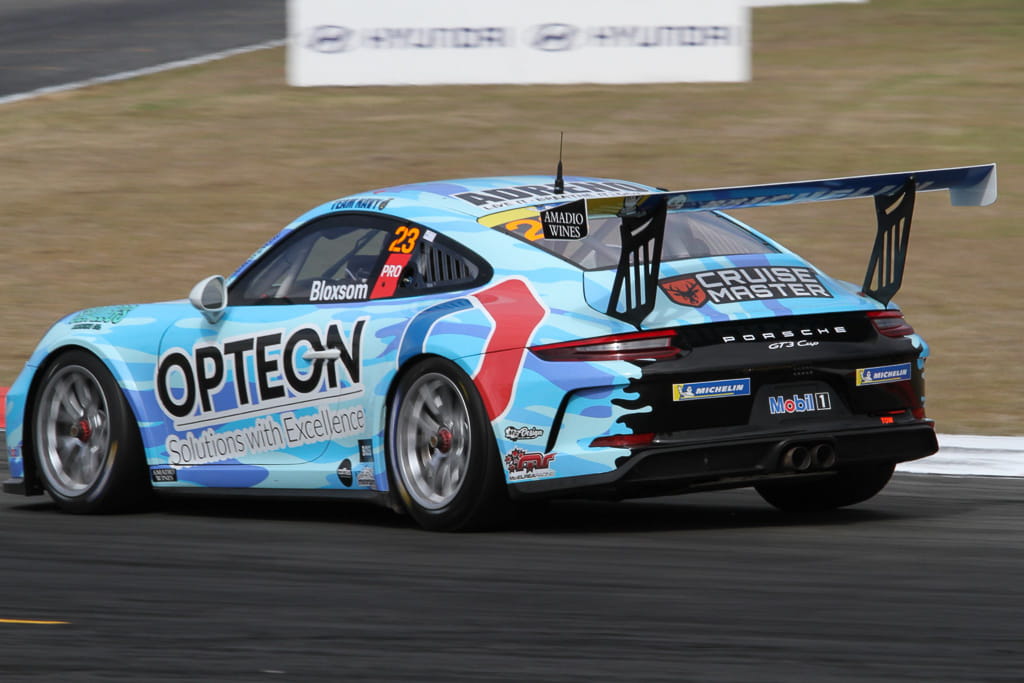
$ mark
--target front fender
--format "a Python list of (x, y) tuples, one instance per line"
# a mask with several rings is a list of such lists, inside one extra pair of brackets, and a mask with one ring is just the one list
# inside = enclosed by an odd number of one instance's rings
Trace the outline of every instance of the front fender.
[(195, 311), (185, 301), (161, 304), (111, 306), (87, 309), (70, 314), (53, 325), (40, 341), (8, 395), (8, 443), (19, 450), (17, 458), (10, 452), (12, 476), (18, 476), (14, 467), (23, 468), (25, 443), (24, 424), (40, 380), (49, 366), (67, 349), (78, 348), (90, 352), (104, 363), (123, 392), (140, 429), (159, 428), (164, 419), (152, 397), (155, 368), (160, 342), (166, 330), (174, 321), (187, 314), (194, 315)]

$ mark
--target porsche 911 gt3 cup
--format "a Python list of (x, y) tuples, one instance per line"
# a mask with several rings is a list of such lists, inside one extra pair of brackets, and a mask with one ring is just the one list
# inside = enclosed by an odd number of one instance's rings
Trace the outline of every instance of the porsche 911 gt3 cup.
[[(187, 301), (109, 306), (72, 313), (47, 332), (6, 397), (10, 474), (3, 490), (30, 495), (46, 492), (66, 511), (95, 512), (139, 506), (154, 494), (283, 494), (370, 498), (406, 512), (427, 529), (459, 529), (487, 525), (517, 501), (557, 496), (628, 497), (750, 486), (776, 507), (789, 510), (834, 508), (861, 502), (883, 489), (898, 462), (930, 455), (938, 446), (924, 407), (924, 368), (929, 349), (890, 301), (901, 283), (915, 193), (947, 189), (956, 205), (985, 205), (997, 197), (994, 165), (676, 192), (618, 179), (537, 176), (466, 179), (395, 186), (331, 201), (303, 215), (264, 245), (231, 276), (200, 280)], [(768, 237), (726, 215), (723, 210), (873, 196), (878, 227), (863, 286), (837, 281)]]

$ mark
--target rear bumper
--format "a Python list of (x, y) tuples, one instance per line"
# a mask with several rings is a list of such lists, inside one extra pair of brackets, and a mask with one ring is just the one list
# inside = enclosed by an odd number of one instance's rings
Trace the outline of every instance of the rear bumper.
[(25, 482), (23, 478), (9, 478), (3, 482), (2, 487), (3, 492), (6, 493), (20, 495), (31, 495), (28, 491)]
[[(933, 454), (939, 449), (931, 420), (913, 424), (831, 431), (765, 434), (735, 439), (718, 439), (678, 444), (657, 444), (634, 451), (632, 455), (620, 460), (620, 466), (614, 471), (597, 475), (528, 481), (511, 486), (510, 493), (514, 498), (568, 497), (630, 498), (749, 486), (775, 479), (826, 476), (833, 472), (863, 463), (895, 463), (917, 459)], [(794, 448), (812, 449), (825, 445), (834, 457), (821, 462), (812, 461), (804, 467), (796, 467), (787, 455)]]

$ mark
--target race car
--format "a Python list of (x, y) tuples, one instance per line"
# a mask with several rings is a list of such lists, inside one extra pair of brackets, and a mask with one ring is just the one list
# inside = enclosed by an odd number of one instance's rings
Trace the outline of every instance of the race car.
[[(64, 317), (46, 333), (6, 397), (10, 474), (4, 491), (29, 495), (46, 492), (66, 512), (90, 513), (137, 508), (157, 494), (313, 495), (372, 499), (407, 513), (424, 528), (439, 530), (480, 528), (505, 517), (520, 501), (556, 497), (624, 498), (752, 486), (773, 506), (790, 511), (830, 509), (865, 501), (886, 486), (896, 463), (929, 455), (938, 449), (932, 422), (925, 417), (924, 372), (928, 348), (891, 301), (901, 283), (916, 192), (949, 190), (953, 205), (987, 205), (997, 198), (994, 164), (678, 192), (616, 179), (536, 175), (423, 182), (364, 192), (325, 203), (287, 225), (229, 277), (203, 278), (187, 300), (90, 308)], [(873, 197), (877, 225), (863, 285), (835, 280), (793, 252), (722, 211), (731, 209)]]

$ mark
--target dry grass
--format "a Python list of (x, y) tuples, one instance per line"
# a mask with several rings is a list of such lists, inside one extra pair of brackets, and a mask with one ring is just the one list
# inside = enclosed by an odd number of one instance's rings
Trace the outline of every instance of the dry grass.
[[(909, 268), (900, 302), (934, 347), (929, 370), (929, 410), (944, 432), (1024, 433), (1024, 371), (1022, 298), (1024, 129), (1024, 3), (1015, 0), (875, 0), (867, 5), (759, 9), (754, 12), (754, 80), (750, 83), (633, 86), (292, 89), (283, 84), (283, 50), (265, 51), (201, 66), (0, 107), (0, 252), (7, 263), (0, 280), (5, 323), (0, 334), (0, 385), (9, 383), (47, 325), (65, 312), (90, 305), (180, 298), (204, 274), (230, 271), (279, 227), (314, 204), (358, 190), (409, 181), (485, 174), (554, 171), (559, 131), (566, 131), (566, 172), (628, 178), (681, 189), (998, 161), (1001, 199), (989, 208), (953, 209), (939, 194), (919, 197)], [(872, 238), (873, 216), (870, 201), (746, 212), (742, 215), (840, 277), (860, 281)]]

